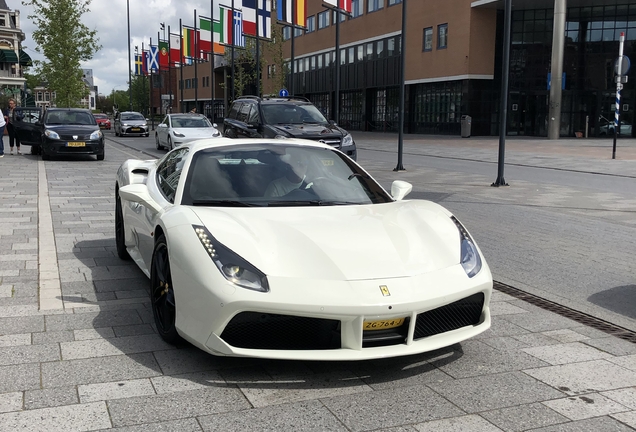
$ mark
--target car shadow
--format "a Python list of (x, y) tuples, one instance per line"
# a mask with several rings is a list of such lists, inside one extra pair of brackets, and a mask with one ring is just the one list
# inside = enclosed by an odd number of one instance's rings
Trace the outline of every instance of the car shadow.
[[(186, 342), (175, 345), (166, 344), (156, 332), (150, 302), (148, 277), (130, 260), (126, 261), (118, 258), (114, 238), (76, 242), (73, 248), (73, 264), (60, 257), (60, 270), (63, 299), (67, 308), (75, 307), (76, 314), (92, 316), (91, 329), (83, 328), (86, 339), (77, 349), (66, 352), (66, 358), (94, 358), (96, 351), (101, 356), (126, 356), (144, 368), (155, 362), (150, 368), (160, 373), (164, 380), (173, 380), (188, 389), (200, 389), (214, 387), (237, 387), (243, 390), (307, 390), (319, 388), (328, 395), (360, 388), (390, 387), (399, 383), (417, 383), (436, 382), (450, 378), (439, 368), (462, 357), (463, 352), (460, 344), (422, 354), (393, 358), (359, 361), (295, 361), (213, 356)], [(85, 277), (77, 276), (77, 265)]]
[(590, 295), (587, 300), (596, 305), (629, 318), (636, 319), (636, 285), (626, 285), (616, 287)]

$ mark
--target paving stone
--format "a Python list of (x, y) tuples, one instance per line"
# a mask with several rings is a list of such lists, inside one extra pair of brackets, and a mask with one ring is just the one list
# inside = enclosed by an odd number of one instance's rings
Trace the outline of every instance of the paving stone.
[(10, 365), (14, 365), (39, 362), (56, 361), (60, 359), (59, 345), (55, 344), (50, 344), (46, 345), (24, 345), (4, 347), (0, 347), (0, 366)]
[(0, 336), (0, 347), (4, 347), (24, 345), (30, 345), (32, 341), (30, 333), (26, 333), (22, 334), (11, 334), (3, 336)]
[(629, 411), (631, 412), (618, 413), (611, 416), (612, 417), (619, 421), (624, 423), (629, 426), (635, 429), (636, 429), (636, 411)]
[(535, 403), (524, 405), (483, 412), (479, 414), (503, 430), (510, 432), (519, 432), (552, 425), (569, 422), (569, 419), (554, 411), (540, 403)]
[(283, 406), (278, 406), (212, 415), (199, 416), (199, 422), (204, 431), (217, 432), (215, 431), (240, 432), (249, 430), (274, 431), (286, 431), (299, 430), (311, 432), (334, 431), (348, 431), (331, 412), (317, 401), (306, 401)]
[[(562, 424), (550, 426), (543, 428), (535, 429), (531, 432), (580, 432), (584, 431), (605, 432), (633, 432), (633, 429), (609, 417), (605, 416)], [(620, 416), (624, 414), (616, 414), (613, 416)]]
[(491, 316), (495, 316), (515, 314), (524, 313), (528, 313), (528, 311), (518, 307), (506, 302), (495, 302), (490, 305), (491, 309)]
[(23, 406), (23, 392), (13, 392), (9, 393), (0, 394), (0, 413), (3, 413), (22, 410)]
[(479, 339), (497, 337), (518, 335), (525, 334), (529, 334), (529, 331), (521, 327), (506, 320), (501, 316), (499, 317), (493, 317), (490, 329), (487, 330), (479, 335), (476, 336), (475, 339)]
[[(89, 359), (42, 363), (42, 388), (61, 387), (71, 385), (87, 384), (144, 378), (162, 375), (152, 353), (143, 353), (141, 354), (132, 354), (125, 356), (117, 356)], [(39, 367), (38, 369), (38, 389), (39, 385)]]
[(556, 339), (549, 337), (544, 334), (538, 333), (530, 333), (526, 334), (511, 336), (512, 338), (520, 341), (530, 346), (540, 346), (553, 345), (561, 343)]
[(562, 393), (542, 383), (536, 381), (521, 372), (512, 372), (500, 374), (459, 379), (451, 382), (428, 384), (428, 386), (465, 411), (471, 413), (497, 409), (526, 404), (562, 397)]
[(222, 358), (213, 356), (192, 346), (186, 345), (177, 349), (154, 352), (154, 355), (164, 375), (176, 375), (186, 373), (203, 371), (216, 370), (226, 364)]
[(142, 335), (140, 336), (135, 336), (68, 342), (60, 343), (63, 360), (67, 360), (101, 357), (154, 351), (175, 349), (174, 346), (164, 342), (158, 335)]
[(14, 431), (18, 430), (41, 431), (92, 430), (111, 427), (108, 411), (104, 402), (99, 402), (88, 404), (63, 406), (51, 408), (45, 408), (12, 413), (0, 414), (0, 431)]
[(77, 389), (81, 403), (94, 402), (104, 400), (110, 400), (149, 395), (155, 395), (156, 393), (150, 380), (148, 379), (139, 379), (135, 380), (131, 380), (103, 383), (79, 385)]
[(520, 350), (521, 348), (525, 348), (529, 346), (528, 343), (519, 340), (515, 338), (508, 336), (503, 337), (497, 337), (480, 339), (480, 341), (489, 346), (494, 348), (498, 350)]
[(142, 323), (138, 313), (133, 309), (127, 309), (123, 310), (117, 310), (83, 313), (68, 315), (46, 316), (46, 326), (48, 331), (73, 330), (116, 326), (138, 324)]
[(636, 387), (632, 387), (628, 388), (609, 391), (601, 393), (604, 396), (623, 405), (632, 410), (636, 410)]
[(461, 432), (465, 431), (478, 432), (496, 432), (502, 430), (478, 415), (468, 415), (447, 419), (437, 420), (425, 423), (418, 424), (414, 426), (417, 431), (424, 432), (435, 432), (439, 431), (452, 432)]
[(151, 378), (152, 385), (157, 394), (161, 394), (197, 390), (203, 390), (210, 387), (222, 387), (228, 385), (221, 375), (216, 371), (204, 371), (178, 375), (168, 376), (162, 376)]
[(147, 423), (143, 425), (138, 425), (129, 427), (113, 428), (102, 431), (104, 432), (172, 432), (176, 431), (181, 432), (201, 432), (202, 430), (197, 420), (193, 418), (185, 419), (154, 423)]
[(66, 342), (74, 340), (74, 335), (72, 331), (68, 330), (62, 331), (44, 332), (32, 333), (33, 341), (33, 345), (40, 344), (47, 344), (59, 342)]
[(536, 347), (521, 349), (525, 352), (553, 365), (580, 362), (608, 358), (612, 357), (612, 355), (579, 342), (575, 342), (565, 344), (553, 345), (542, 347)]
[(180, 419), (217, 413), (244, 410), (251, 407), (237, 388), (217, 387), (207, 389), (161, 395), (112, 400), (108, 404), (113, 426), (117, 427), (161, 421)]
[(113, 329), (110, 327), (106, 327), (104, 328), (97, 328), (77, 330), (73, 330), (74, 340), (78, 341), (85, 340), (97, 339), (108, 338), (114, 338), (115, 336)]
[(589, 393), (589, 394), (547, 401), (544, 401), (543, 404), (572, 420), (582, 420), (588, 418), (597, 417), (610, 414), (627, 411), (628, 408), (616, 402), (597, 393)]
[(113, 331), (117, 337), (134, 336), (152, 334), (156, 334), (156, 332), (150, 324), (138, 324), (140, 325), (122, 326), (113, 327)]
[(557, 340), (562, 343), (576, 342), (584, 340), (589, 339), (589, 337), (575, 331), (571, 329), (561, 329), (559, 330), (555, 330), (544, 332), (543, 331), (543, 335), (550, 337)]
[(461, 410), (424, 386), (411, 386), (403, 388), (360, 393), (323, 399), (323, 404), (348, 428), (352, 431), (360, 431), (392, 427), (424, 422), (449, 417), (456, 417), (464, 414)]
[(612, 363), (606, 360), (596, 360), (594, 361), (561, 365), (525, 370), (523, 372), (541, 381), (570, 395), (574, 395), (618, 389), (628, 387), (636, 386), (636, 374), (629, 370)]
[(468, 340), (457, 346), (458, 348), (453, 351), (429, 360), (429, 362), (451, 376), (457, 378), (481, 375), (511, 371), (532, 367), (537, 367), (546, 365), (546, 363), (532, 356), (521, 351), (506, 351), (498, 350), (489, 346), (478, 340)]
[(54, 388), (39, 390), (29, 390), (25, 392), (24, 399), (25, 409), (36, 409), (75, 404), (79, 402), (76, 387), (57, 387), (59, 388)]
[(636, 344), (616, 337), (606, 337), (608, 338), (589, 339), (584, 341), (584, 343), (609, 353), (615, 356), (623, 356), (632, 354), (636, 354)]

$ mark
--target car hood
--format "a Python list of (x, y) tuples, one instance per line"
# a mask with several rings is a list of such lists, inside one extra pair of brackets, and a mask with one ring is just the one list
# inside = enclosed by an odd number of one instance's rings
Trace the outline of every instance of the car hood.
[(146, 120), (120, 120), (121, 124), (131, 125), (136, 126), (145, 125), (147, 124)]
[(282, 277), (314, 278), (324, 280), (357, 280), (406, 277), (450, 267), (460, 262), (460, 239), (458, 231), (447, 211), (437, 204), (426, 201), (401, 201), (392, 203), (354, 206), (251, 208), (191, 207), (216, 239), (268, 275)]
[(306, 123), (304, 124), (286, 124), (268, 125), (277, 133), (286, 136), (290, 135), (297, 138), (309, 138), (318, 139), (321, 137), (327, 138), (334, 137), (342, 138), (347, 132), (337, 126), (329, 124), (314, 124)]
[(217, 129), (210, 127), (205, 128), (173, 128), (172, 131), (183, 135), (187, 138), (207, 138), (214, 137), (214, 135), (219, 133)]

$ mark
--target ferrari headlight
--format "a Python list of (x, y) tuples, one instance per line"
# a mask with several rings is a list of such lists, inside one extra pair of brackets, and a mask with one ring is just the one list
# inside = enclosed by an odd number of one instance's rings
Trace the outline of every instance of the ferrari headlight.
[(229, 281), (244, 288), (262, 292), (268, 292), (269, 288), (266, 275), (237, 254), (216, 240), (206, 228), (202, 226), (193, 225), (194, 230), (202, 245), (216, 266), (224, 277)]
[(94, 140), (101, 139), (102, 135), (102, 132), (98, 130), (96, 131), (94, 131), (90, 136), (90, 140)]
[(473, 240), (467, 231), (459, 221), (452, 215), (451, 218), (457, 227), (460, 233), (461, 249), (461, 264), (470, 279), (477, 274), (478, 274), (482, 266), (481, 258), (478, 250)]
[(185, 137), (185, 135), (177, 132), (175, 131), (173, 131), (173, 135), (176, 137), (180, 137), (181, 138)]
[(57, 132), (50, 130), (45, 130), (45, 134), (48, 138), (60, 140), (60, 137)]
[(353, 144), (353, 139), (351, 134), (347, 133), (344, 137), (342, 141), (342, 147), (346, 147), (354, 145)]

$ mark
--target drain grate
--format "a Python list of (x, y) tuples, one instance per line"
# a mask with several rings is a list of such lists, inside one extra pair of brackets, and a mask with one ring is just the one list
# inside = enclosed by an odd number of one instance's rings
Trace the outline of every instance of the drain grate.
[(546, 310), (550, 311), (573, 320), (582, 324), (609, 334), (630, 342), (636, 343), (636, 332), (630, 330), (567, 307), (542, 298), (505, 284), (495, 281), (493, 287), (497, 290), (516, 298), (522, 300)]

